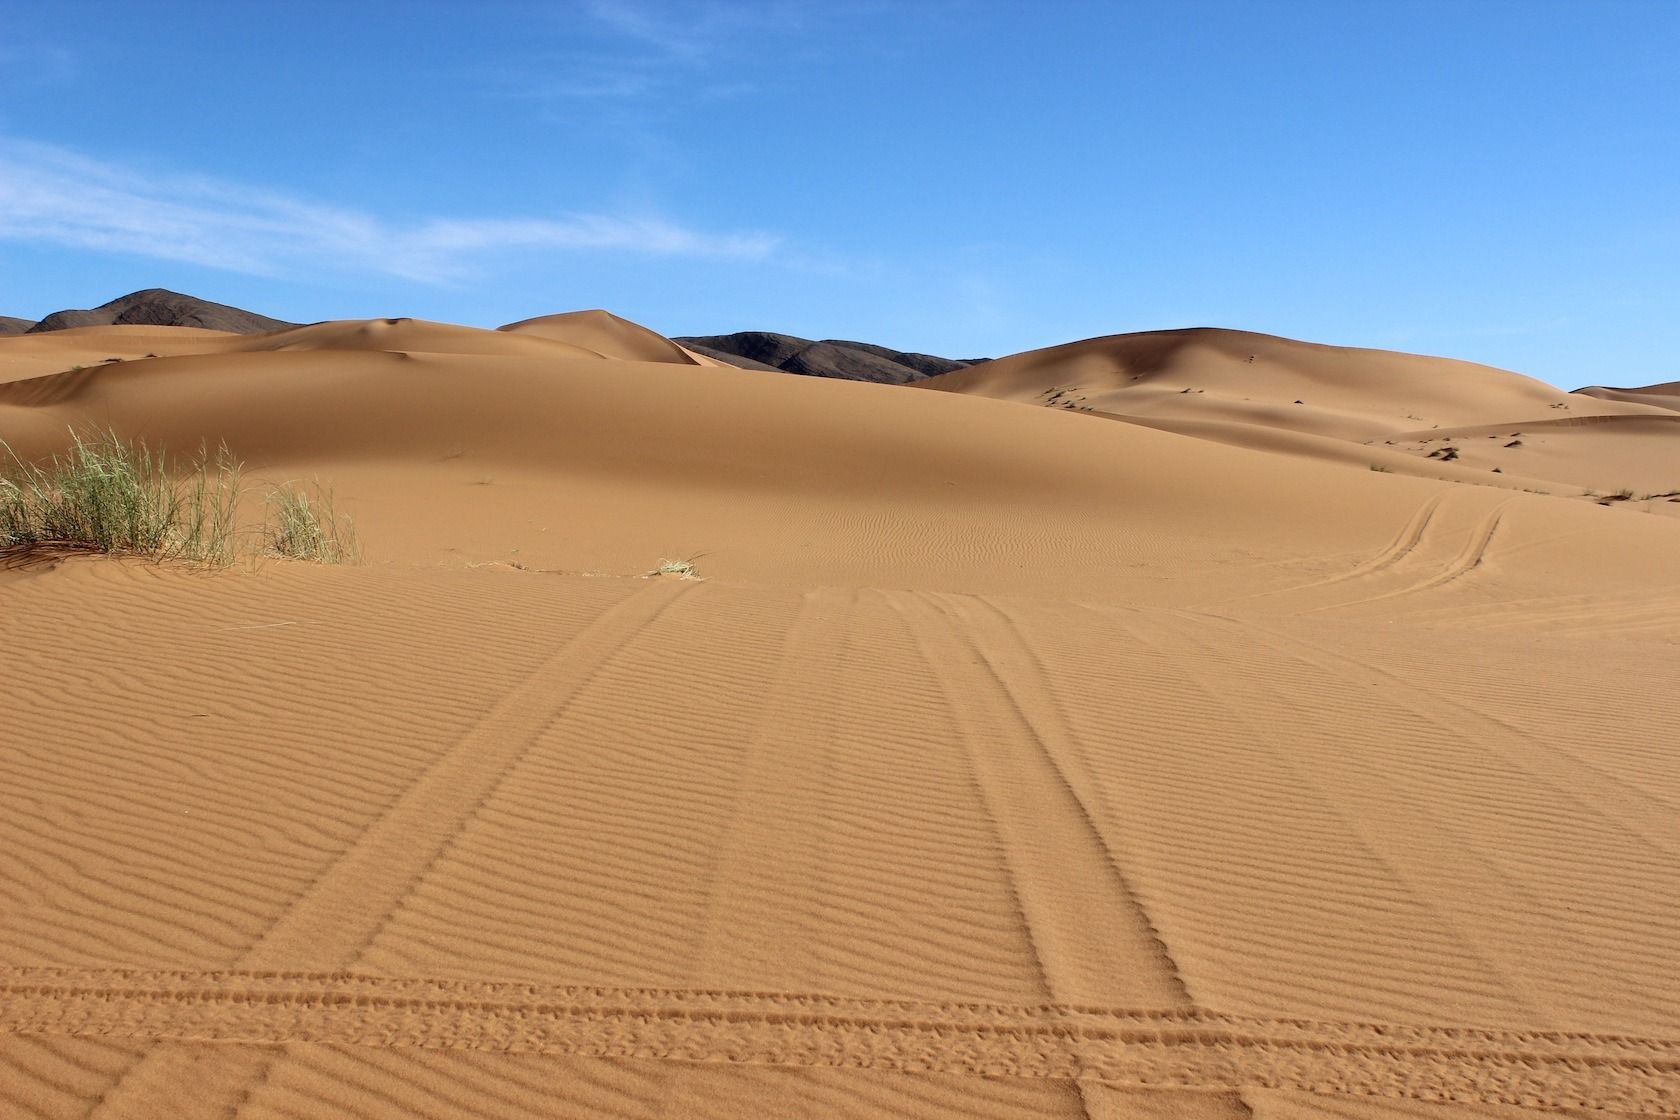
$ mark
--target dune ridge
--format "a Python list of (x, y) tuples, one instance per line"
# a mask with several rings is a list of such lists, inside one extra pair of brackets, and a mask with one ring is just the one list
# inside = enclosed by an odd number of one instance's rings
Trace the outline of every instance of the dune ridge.
[(1574, 390), (1575, 394), (1606, 400), (1614, 400), (1632, 404), (1645, 405), (1680, 411), (1680, 381), (1633, 388), (1616, 388), (1595, 386)]
[(1645, 492), (1678, 488), (1673, 467), (1655, 446), (1633, 449), (1631, 440), (1583, 440), (1580, 425), (1615, 420), (1639, 431), (1639, 417), (1661, 423), (1668, 408), (1664, 385), (1642, 390), (1583, 389), (1569, 394), (1523, 375), (1451, 359), (1318, 344), (1224, 329), (1194, 328), (1103, 337), (1011, 356), (920, 381), (918, 387), (1089, 413), (1207, 439), (1350, 464), (1362, 461), (1372, 469), (1551, 493), (1629, 487)]

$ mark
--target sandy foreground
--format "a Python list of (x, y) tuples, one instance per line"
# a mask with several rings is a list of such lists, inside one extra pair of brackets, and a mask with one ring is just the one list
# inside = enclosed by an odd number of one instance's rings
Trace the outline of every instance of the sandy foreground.
[[(366, 563), (332, 568), (266, 559), (219, 572), (92, 557), (16, 557), (0, 581), (0, 1116), (125, 1118), (674, 1117), (1511, 1118), (1561, 1112), (1680, 1116), (1680, 510), (1680, 486), (1680, 389), (1566, 393), (1484, 366), (1218, 332), (1122, 336), (1004, 359), (904, 388), (731, 369), (600, 312), (487, 331), (407, 320), (329, 323), (252, 337), (178, 328), (99, 327), (0, 339), (0, 434), (24, 457), (62, 449), (69, 427), (103, 426), (181, 451), (224, 439), (258, 480), (322, 479), (356, 520)], [(702, 580), (645, 577), (662, 558), (692, 559)]]

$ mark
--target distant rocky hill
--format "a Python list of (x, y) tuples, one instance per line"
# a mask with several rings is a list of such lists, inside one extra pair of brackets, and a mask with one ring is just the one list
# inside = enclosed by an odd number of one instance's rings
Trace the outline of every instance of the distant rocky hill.
[(842, 340), (813, 340), (769, 332), (750, 331), (724, 335), (679, 337), (672, 340), (694, 351), (742, 368), (772, 370), (805, 375), (895, 384), (907, 383), (971, 366), (977, 359), (959, 360), (912, 352), (902, 352), (873, 344)]
[[(112, 325), (184, 326), (246, 334), (256, 334), (297, 325), (237, 308), (162, 289), (148, 289), (126, 295), (90, 310), (60, 310), (23, 329), (27, 333), (38, 333), (87, 326)], [(23, 320), (5, 320), (16, 323), (27, 323)]]
[[(815, 340), (771, 332), (750, 331), (723, 335), (680, 337), (671, 340), (690, 350), (740, 368), (890, 384), (907, 384), (968, 367), (986, 359), (953, 359), (915, 352), (905, 352), (870, 343), (837, 339)], [(0, 335), (47, 332), (87, 326), (112, 325), (186, 326), (254, 335), (298, 325), (166, 289), (148, 289), (120, 297), (93, 309), (63, 309), (34, 322), (26, 319), (0, 316)]]

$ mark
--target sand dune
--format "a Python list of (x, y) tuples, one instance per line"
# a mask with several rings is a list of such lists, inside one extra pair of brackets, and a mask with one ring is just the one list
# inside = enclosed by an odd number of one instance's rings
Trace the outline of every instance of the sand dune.
[(90, 366), (164, 356), (218, 352), (222, 346), (237, 344), (237, 335), (195, 328), (125, 326), (66, 329), (49, 333), (8, 337), (0, 351), (0, 384), (9, 381), (83, 369)]
[(1621, 388), (1591, 387), (1575, 390), (1576, 394), (1606, 400), (1616, 400), (1625, 403), (1654, 406), (1680, 412), (1680, 381), (1660, 384), (1636, 388)]
[(625, 360), (711, 366), (727, 364), (691, 351), (642, 326), (600, 310), (592, 310), (540, 317), (502, 326), (497, 330), (517, 335), (551, 339), (582, 348), (601, 357)]
[(1348, 439), (1386, 437), (1435, 425), (1456, 427), (1528, 417), (1547, 417), (1551, 405), (1570, 405), (1577, 412), (1621, 414), (1614, 402), (1584, 401), (1522, 375), (1456, 360), (1315, 344), (1240, 331), (1192, 329), (1111, 336), (1015, 355), (942, 376), (925, 387), (1045, 403), (1070, 409), (1086, 404), (1100, 411), (1214, 419), (1229, 416)]
[[(1554, 1114), (1680, 1115), (1680, 778), (1670, 671), (1680, 636), (1680, 524), (1644, 505), (1525, 493), (1508, 480), (1551, 472), (1653, 481), (1675, 456), (1674, 413), (1658, 405), (1572, 396), (1484, 367), (1234, 335), (1128, 336), (991, 362), (910, 388), (728, 369), (601, 311), (480, 330), (406, 319), (326, 323), (249, 336), (171, 328), (97, 327), (0, 340), (0, 433), (25, 458), (50, 454), (86, 424), (182, 449), (226, 440), (257, 482), (319, 476), (357, 521), (367, 563), (333, 568), (270, 560), (212, 573), (130, 559), (31, 555), (0, 566), (0, 683), (0, 1115), (36, 1117), (553, 1117), (759, 1116), (1528, 1118)], [(701, 581), (643, 577), (662, 557), (694, 557)], [(1116, 410), (1027, 406), (1055, 388)], [(1318, 413), (1296, 424), (1282, 403), (1310, 390)], [(1419, 473), (1365, 469), (1378, 450)]]
[[(1622, 487), (1667, 489), (1674, 470), (1658, 441), (1650, 455), (1630, 441), (1586, 449), (1566, 421), (1651, 418), (1672, 410), (1663, 389), (1561, 391), (1523, 375), (1451, 359), (1315, 344), (1244, 332), (1203, 328), (1109, 336), (1011, 356), (930, 379), (919, 387), (1092, 413), (1212, 440), (1420, 476), (1555, 493)], [(1446, 442), (1451, 435), (1516, 439), (1526, 430), (1544, 430), (1543, 438), (1524, 439), (1520, 456)]]

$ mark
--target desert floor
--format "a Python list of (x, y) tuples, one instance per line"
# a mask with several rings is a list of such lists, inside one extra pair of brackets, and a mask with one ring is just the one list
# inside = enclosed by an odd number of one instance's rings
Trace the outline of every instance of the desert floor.
[[(611, 316), (585, 312), (489, 331), (403, 320), (323, 324), (252, 337), (176, 328), (98, 327), (0, 339), (0, 434), (24, 458), (61, 450), (69, 429), (98, 426), (180, 450), (225, 440), (259, 482), (321, 478), (356, 521), (365, 562), (332, 568), (266, 558), (211, 572), (132, 558), (20, 555), (0, 569), (0, 1104), (5, 1118), (782, 1117), (1531, 1118), (1541, 1113), (1680, 1115), (1680, 502), (1680, 424), (1674, 387), (1570, 395), (1485, 367), (1216, 332), (1104, 339), (1005, 359), (904, 388), (729, 369)], [(692, 559), (700, 579), (646, 576), (662, 558)], [(1583, 492), (1637, 491), (1605, 507)]]

